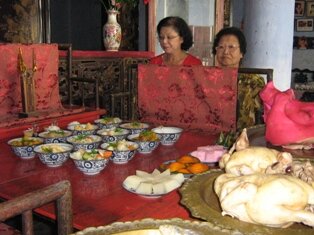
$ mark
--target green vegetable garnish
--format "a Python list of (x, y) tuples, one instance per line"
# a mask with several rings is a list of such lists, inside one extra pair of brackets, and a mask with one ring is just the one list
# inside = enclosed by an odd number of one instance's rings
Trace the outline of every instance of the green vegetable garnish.
[(139, 134), (142, 136), (148, 136), (154, 134), (152, 133), (155, 133), (150, 130), (144, 130)]
[(111, 117), (103, 117), (102, 120), (106, 123), (112, 122), (113, 120), (113, 118)]
[(136, 127), (140, 127), (141, 124), (138, 122), (133, 122), (132, 121), (131, 126)]
[(122, 128), (116, 128), (115, 131), (116, 133), (120, 133), (124, 131), (123, 130)]
[(118, 145), (116, 142), (112, 142), (108, 144), (108, 147), (112, 147), (112, 148), (116, 149)]
[(45, 153), (52, 153), (53, 151), (54, 150), (50, 147), (42, 147), (42, 151)]
[(236, 137), (236, 133), (231, 131), (232, 132), (225, 132), (227, 133), (221, 132), (217, 141), (216, 144), (221, 145), (225, 147), (230, 148), (233, 144), (235, 142), (237, 135)]
[(54, 134), (59, 134), (64, 135), (64, 131), (62, 130), (51, 130), (53, 131), (49, 131), (49, 133)]
[(76, 136), (75, 139), (76, 140), (81, 140), (85, 139), (88, 135), (84, 134), (80, 134)]

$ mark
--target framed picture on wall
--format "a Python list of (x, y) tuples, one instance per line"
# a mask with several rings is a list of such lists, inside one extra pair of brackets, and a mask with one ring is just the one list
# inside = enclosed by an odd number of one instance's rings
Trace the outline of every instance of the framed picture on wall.
[(313, 31), (313, 19), (311, 18), (305, 18), (301, 19), (296, 19), (296, 31), (299, 32), (308, 32)]
[(314, 1), (308, 1), (310, 2), (306, 2), (306, 15), (309, 17), (313, 17), (314, 15)]
[(294, 37), (293, 44), (293, 48), (296, 49), (308, 49), (310, 45), (309, 40), (309, 38), (302, 36), (300, 37)]
[(0, 0), (0, 42), (11, 43), (36, 43), (49, 42), (48, 37), (50, 38), (50, 27), (47, 26), (50, 24), (50, 18), (48, 10), (49, 0), (31, 0), (33, 1), (15, 0), (8, 1), (6, 0)]
[(305, 8), (305, 1), (295, 1), (295, 15), (296, 17), (303, 16), (304, 16)]

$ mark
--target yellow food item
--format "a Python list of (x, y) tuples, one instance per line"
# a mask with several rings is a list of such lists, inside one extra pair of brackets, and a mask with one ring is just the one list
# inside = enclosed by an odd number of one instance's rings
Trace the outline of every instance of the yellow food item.
[(136, 140), (143, 141), (159, 141), (159, 138), (157, 134), (150, 130), (145, 130), (143, 131), (142, 131), (136, 139)]
[(187, 170), (194, 174), (201, 173), (206, 171), (209, 170), (209, 166), (203, 163), (194, 163), (196, 164), (192, 164), (187, 167)]
[(22, 137), (21, 139), (17, 140), (11, 142), (11, 145), (17, 147), (26, 146), (30, 146), (42, 144), (44, 142), (41, 139), (29, 137)]
[(199, 163), (201, 161), (197, 158), (189, 155), (184, 155), (182, 156), (175, 161), (185, 164), (195, 163)]

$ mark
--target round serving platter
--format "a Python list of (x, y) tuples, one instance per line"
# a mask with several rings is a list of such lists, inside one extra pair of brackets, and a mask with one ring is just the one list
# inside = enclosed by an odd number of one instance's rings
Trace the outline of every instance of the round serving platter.
[(188, 235), (227, 235), (225, 233), (212, 226), (210, 223), (206, 222), (194, 221), (184, 220), (177, 218), (170, 219), (166, 220), (159, 220), (149, 218), (128, 222), (116, 222), (106, 226), (92, 227), (87, 228), (72, 235), (161, 235), (158, 228), (162, 225), (169, 225), (181, 228), (181, 229), (188, 230)]
[(218, 169), (214, 169), (202, 174), (196, 175), (192, 178), (187, 180), (179, 190), (182, 197), (181, 199), (181, 203), (188, 208), (193, 216), (209, 222), (223, 231), (226, 231), (230, 234), (261, 235), (307, 235), (314, 234), (313, 228), (300, 224), (295, 224), (287, 228), (273, 228), (265, 226), (248, 223), (229, 216), (222, 216), (219, 200), (213, 189), (214, 181), (223, 171)]

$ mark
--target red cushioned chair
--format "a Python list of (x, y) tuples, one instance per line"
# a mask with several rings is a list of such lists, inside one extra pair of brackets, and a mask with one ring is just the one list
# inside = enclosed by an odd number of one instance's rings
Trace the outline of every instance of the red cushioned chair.
[(237, 69), (223, 69), (215, 67), (191, 66), (192, 67), (182, 66), (138, 65), (138, 100), (139, 116), (141, 121), (146, 122), (153, 123), (157, 125), (178, 126), (187, 129), (198, 129), (217, 133), (221, 131), (234, 131), (236, 127), (237, 80)]

